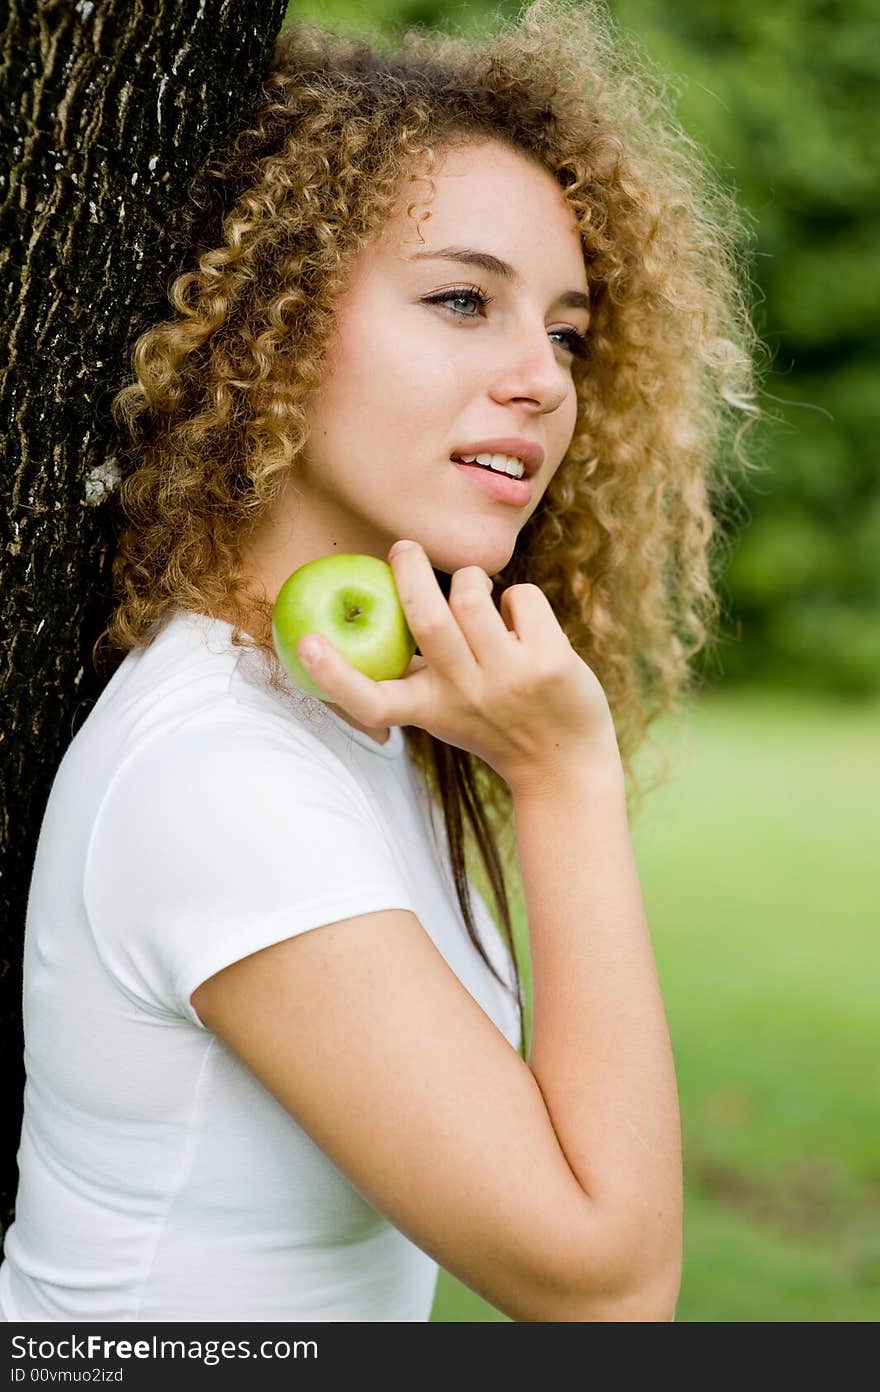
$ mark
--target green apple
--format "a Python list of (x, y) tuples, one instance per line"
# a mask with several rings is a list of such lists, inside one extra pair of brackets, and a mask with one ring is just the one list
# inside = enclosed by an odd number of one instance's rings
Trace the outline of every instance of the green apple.
[(402, 677), (417, 647), (404, 616), (390, 565), (375, 556), (363, 554), (332, 554), (306, 563), (290, 575), (280, 589), (273, 609), (272, 630), (275, 649), (287, 675), (304, 691), (323, 700), (330, 699), (309, 676), (297, 653), (297, 642), (309, 632), (324, 635), (353, 667), (376, 681)]

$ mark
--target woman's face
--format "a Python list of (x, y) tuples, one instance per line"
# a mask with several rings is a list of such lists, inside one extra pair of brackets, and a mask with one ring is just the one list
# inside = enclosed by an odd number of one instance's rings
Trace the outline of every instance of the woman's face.
[[(503, 144), (489, 142), (444, 152), (435, 171), (436, 195), (418, 232), (405, 207), (424, 197), (427, 185), (410, 182), (382, 236), (361, 253), (337, 310), (324, 381), (309, 406), (310, 438), (291, 476), (293, 511), (291, 536), (306, 540), (295, 519), (300, 509), (313, 554), (358, 550), (385, 558), (392, 543), (403, 537), (421, 542), (435, 568), (448, 572), (473, 563), (494, 575), (510, 561), (518, 533), (535, 509), (572, 440), (577, 406), (572, 374), (579, 339), (588, 326), (586, 273), (576, 222), (551, 174)], [(512, 443), (481, 451), (516, 455), (521, 443), (538, 448), (521, 485), (509, 491), (530, 496), (509, 501), (493, 493), (488, 470), (458, 467), (450, 458), (507, 437)], [(465, 259), (465, 249), (507, 265), (487, 268)]]

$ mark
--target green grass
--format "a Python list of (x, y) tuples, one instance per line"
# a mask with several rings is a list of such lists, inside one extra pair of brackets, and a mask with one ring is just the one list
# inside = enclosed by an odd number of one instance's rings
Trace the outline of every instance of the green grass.
[[(686, 721), (659, 727), (655, 742), (670, 758), (667, 781), (647, 797), (632, 834), (674, 1048), (682, 1114), (685, 1168), (685, 1256), (677, 1321), (872, 1321), (880, 1317), (880, 873), (877, 850), (880, 705), (856, 706), (757, 690), (705, 695)], [(442, 1271), (432, 1317), (436, 1321), (487, 1321), (507, 1318)], [(515, 901), (519, 931), (525, 926), (521, 901)], [(654, 766), (648, 750), (639, 762)]]

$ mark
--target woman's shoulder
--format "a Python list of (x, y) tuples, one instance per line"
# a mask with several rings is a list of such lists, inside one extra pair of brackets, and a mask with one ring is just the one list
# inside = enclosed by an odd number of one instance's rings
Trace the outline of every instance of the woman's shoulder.
[(231, 624), (202, 615), (176, 611), (146, 645), (130, 650), (80, 729), (81, 744), (113, 746), (121, 758), (149, 745), (191, 741), (200, 735), (250, 741), (255, 745), (283, 746), (322, 762), (334, 763), (332, 754), (321, 737), (328, 723), (322, 703), (291, 686), (275, 683), (261, 651), (233, 644)]
[(166, 809), (165, 820), (174, 806), (191, 807), (194, 797), (204, 818), (211, 798), (221, 798), (227, 816), (234, 803), (279, 809), (292, 787), (299, 791), (298, 803), (330, 800), (364, 808), (368, 798), (354, 767), (341, 756), (332, 739), (322, 733), (321, 720), (297, 703), (296, 695), (271, 691), (253, 666), (245, 665), (222, 628), (185, 617), (169, 623), (149, 644), (128, 654), (71, 742), (56, 773), (50, 801), (57, 817), (73, 816), (84, 826), (111, 810), (118, 816), (123, 807), (143, 825), (136, 808)]

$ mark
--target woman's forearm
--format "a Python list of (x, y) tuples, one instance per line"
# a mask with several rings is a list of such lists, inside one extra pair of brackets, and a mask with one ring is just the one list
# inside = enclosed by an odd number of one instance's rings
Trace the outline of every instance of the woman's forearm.
[(628, 827), (623, 770), (614, 738), (601, 755), (542, 780), (536, 771), (527, 788), (511, 787), (531, 946), (533, 981), (533, 1027), (529, 1061), (571, 1170), (613, 1236), (610, 1247), (636, 1289), (671, 1293), (670, 1320), (680, 1284), (682, 1227), (682, 1172), (680, 1118), (672, 1049)]

